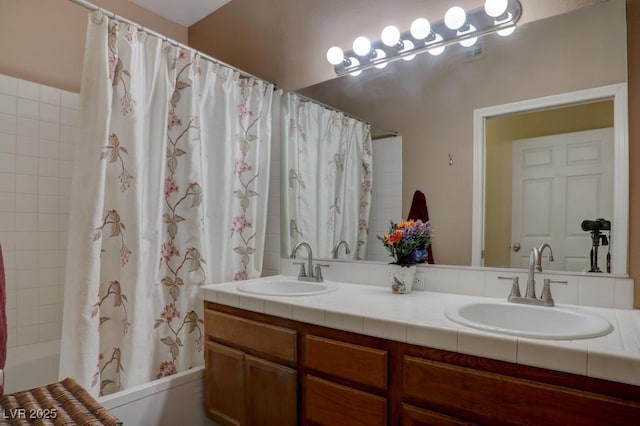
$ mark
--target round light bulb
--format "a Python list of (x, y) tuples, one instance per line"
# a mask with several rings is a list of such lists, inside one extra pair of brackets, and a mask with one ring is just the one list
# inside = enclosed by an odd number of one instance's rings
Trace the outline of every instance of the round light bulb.
[[(464, 47), (470, 47), (474, 45), (477, 41), (478, 37), (471, 37), (473, 38), (468, 38), (460, 41), (459, 44), (463, 46)], [(470, 25), (468, 30), (464, 32), (462, 32), (458, 31), (457, 34), (458, 36), (470, 33), (476, 31), (476, 28), (472, 25)]]
[(515, 30), (515, 25), (510, 27), (497, 31), (497, 34), (504, 37), (511, 35)]
[(498, 17), (504, 14), (508, 7), (508, 0), (486, 0), (484, 7), (486, 13), (491, 17)]
[(466, 20), (466, 15), (465, 11), (460, 7), (456, 6), (451, 8), (445, 13), (444, 20), (446, 26), (452, 30), (456, 30), (460, 28), (465, 24)]
[[(434, 48), (428, 49), (428, 53), (434, 56), (437, 56), (441, 54), (445, 51), (445, 46), (442, 46)], [(427, 45), (431, 43), (439, 42), (443, 40), (442, 36), (439, 34), (435, 34), (435, 36), (434, 40), (429, 43), (426, 43)]]
[(413, 37), (419, 40), (426, 38), (430, 34), (431, 30), (431, 26), (428, 20), (424, 18), (419, 18), (414, 20), (410, 28), (410, 32)]
[[(350, 63), (350, 67), (356, 67), (360, 65), (360, 61), (356, 58), (352, 58), (349, 58), (351, 62)], [(363, 72), (360, 70), (349, 73), (352, 76), (357, 76), (361, 74)]]
[(387, 26), (382, 30), (381, 35), (381, 39), (383, 43), (387, 46), (391, 47), (396, 46), (400, 39), (400, 31), (394, 26)]
[[(413, 42), (409, 40), (403, 40), (402, 42), (404, 46), (404, 47), (400, 53), (414, 49), (415, 46)], [(415, 58), (417, 56), (414, 54), (406, 56), (403, 56), (402, 59), (406, 61), (409, 61)]]
[(363, 36), (359, 36), (354, 40), (353, 45), (353, 49), (356, 54), (360, 56), (364, 56), (368, 54), (370, 52), (371, 48), (371, 44), (370, 42), (367, 38)]
[(328, 49), (326, 56), (329, 63), (333, 65), (337, 65), (342, 63), (344, 59), (344, 54), (341, 48), (335, 46)]
[[(386, 57), (386, 53), (381, 49), (376, 49), (375, 51), (376, 53), (376, 55), (375, 60), (387, 58)], [(389, 62), (385, 62), (375, 66), (375, 68), (382, 69), (386, 67), (388, 63)]]

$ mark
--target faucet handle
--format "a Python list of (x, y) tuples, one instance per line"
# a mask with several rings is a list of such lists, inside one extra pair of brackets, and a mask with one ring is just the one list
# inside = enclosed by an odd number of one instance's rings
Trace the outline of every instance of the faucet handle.
[(553, 306), (554, 306), (554, 302), (551, 293), (550, 283), (557, 284), (567, 285), (569, 281), (550, 280), (552, 279), (546, 278), (545, 278), (543, 282), (544, 282), (543, 290), (540, 298), (545, 301), (546, 301), (548, 305)]
[(518, 276), (508, 277), (502, 276), (498, 276), (498, 279), (507, 280), (512, 280), (512, 287), (511, 292), (508, 298), (508, 300), (510, 300), (515, 297), (521, 297), (520, 289), (519, 284), (519, 278)]
[(298, 278), (303, 278), (307, 277), (305, 266), (305, 262), (293, 262), (293, 264), (298, 265), (300, 265), (300, 268)]
[(317, 263), (315, 267), (315, 275), (316, 281), (320, 281), (319, 282), (323, 281), (324, 278), (323, 277), (321, 268), (324, 267), (330, 267), (330, 265), (328, 264), (321, 264)]

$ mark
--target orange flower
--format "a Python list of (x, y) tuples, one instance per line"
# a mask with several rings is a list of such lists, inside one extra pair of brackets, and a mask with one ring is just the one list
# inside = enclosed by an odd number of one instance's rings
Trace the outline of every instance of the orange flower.
[(391, 234), (390, 240), (393, 245), (402, 239), (404, 235), (404, 231), (400, 230), (396, 230), (392, 236)]

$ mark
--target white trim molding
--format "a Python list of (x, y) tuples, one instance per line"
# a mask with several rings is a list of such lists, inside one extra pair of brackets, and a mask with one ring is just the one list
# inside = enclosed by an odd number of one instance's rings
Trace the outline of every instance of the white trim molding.
[(490, 118), (557, 107), (561, 107), (590, 102), (611, 99), (614, 105), (614, 174), (613, 215), (611, 235), (611, 246), (612, 258), (611, 271), (615, 274), (627, 275), (628, 255), (629, 189), (629, 156), (627, 83), (615, 84), (494, 106), (474, 110), (473, 121), (474, 142), (473, 161), (473, 208), (472, 231), (472, 266), (483, 266), (485, 208), (486, 120)]

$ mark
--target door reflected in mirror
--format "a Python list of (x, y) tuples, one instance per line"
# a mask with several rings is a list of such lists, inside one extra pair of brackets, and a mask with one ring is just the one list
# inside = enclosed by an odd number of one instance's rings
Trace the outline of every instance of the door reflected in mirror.
[[(544, 269), (575, 271), (590, 271), (592, 240), (589, 233), (582, 230), (582, 221), (603, 218), (611, 221), (613, 209), (613, 100), (597, 102), (491, 118), (486, 121), (486, 178), (485, 201), (486, 205), (484, 259), (484, 266), (522, 268), (527, 267), (530, 249), (546, 242), (554, 249), (554, 263), (550, 264), (544, 259)], [(610, 246), (607, 237), (599, 251), (598, 262), (606, 272), (606, 261)]]

